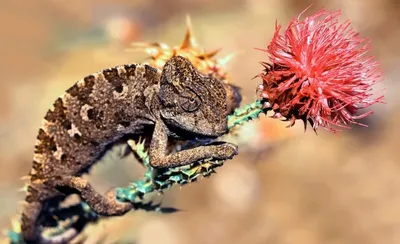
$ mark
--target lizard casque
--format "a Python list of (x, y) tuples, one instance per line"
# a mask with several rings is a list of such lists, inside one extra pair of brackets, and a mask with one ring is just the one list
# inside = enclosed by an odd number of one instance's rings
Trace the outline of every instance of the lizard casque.
[(236, 145), (225, 142), (212, 143), (169, 154), (167, 149), (169, 140), (215, 139), (228, 131), (226, 118), (229, 112), (239, 105), (240, 99), (231, 99), (226, 95), (240, 96), (233, 88), (211, 77), (200, 74), (189, 61), (180, 56), (176, 56), (167, 61), (162, 71), (143, 64), (124, 65), (104, 70), (86, 77), (75, 84), (56, 100), (52, 109), (47, 112), (37, 137), (32, 168), (29, 175), (30, 179), (21, 218), (21, 229), (24, 240), (28, 243), (46, 242), (40, 234), (39, 219), (41, 212), (52, 200), (63, 199), (68, 195), (77, 193), (97, 214), (107, 216), (121, 215), (133, 208), (131, 203), (117, 202), (114, 189), (103, 195), (95, 191), (89, 183), (81, 177), (104, 153), (110, 145), (129, 136), (141, 136), (150, 138), (149, 151), (151, 166), (158, 168), (185, 165), (207, 158), (229, 159), (238, 153)]

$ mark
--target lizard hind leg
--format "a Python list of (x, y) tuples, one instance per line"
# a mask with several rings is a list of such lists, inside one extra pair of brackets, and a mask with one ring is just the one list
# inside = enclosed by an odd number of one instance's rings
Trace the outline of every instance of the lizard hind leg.
[(51, 185), (62, 192), (64, 191), (75, 192), (80, 196), (82, 200), (86, 202), (91, 209), (96, 213), (103, 216), (117, 216), (122, 215), (132, 209), (133, 205), (130, 203), (118, 202), (115, 194), (115, 190), (111, 190), (104, 196), (99, 193), (92, 187), (88, 181), (80, 177), (70, 176), (62, 176), (49, 181)]

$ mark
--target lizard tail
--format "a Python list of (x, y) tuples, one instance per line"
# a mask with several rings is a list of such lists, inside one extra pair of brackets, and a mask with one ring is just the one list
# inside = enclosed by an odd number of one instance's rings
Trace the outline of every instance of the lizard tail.
[(51, 244), (55, 244), (68, 243), (79, 234), (78, 230), (72, 227), (64, 231), (58, 235), (53, 236), (49, 237), (43, 236), (40, 230), (38, 222), (40, 215), (43, 203), (39, 201), (34, 201), (32, 202), (28, 202), (24, 203), (24, 205), (21, 217), (21, 232), (22, 238), (26, 244), (34, 243)]
[(23, 238), (26, 243), (37, 243), (39, 238), (40, 238), (40, 233), (38, 233), (37, 221), (39, 217), (42, 207), (43, 203), (39, 201), (33, 201), (31, 202), (25, 202), (23, 208), (21, 216), (21, 233)]

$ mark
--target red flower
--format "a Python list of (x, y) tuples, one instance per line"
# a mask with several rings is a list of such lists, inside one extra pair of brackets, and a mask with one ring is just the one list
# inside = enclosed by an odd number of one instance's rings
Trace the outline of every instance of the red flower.
[(262, 63), (265, 69), (259, 76), (263, 79), (263, 84), (259, 86), (261, 96), (267, 100), (266, 105), (271, 107), (275, 113), (274, 117), (282, 116), (291, 121), (289, 126), (293, 125), (296, 119), (302, 119), (306, 125), (308, 120), (314, 129), (321, 126), (334, 132), (339, 130), (333, 126), (348, 128), (348, 124), (361, 124), (354, 120), (368, 116), (373, 111), (357, 114), (358, 110), (383, 101), (383, 97), (372, 98), (372, 86), (378, 81), (381, 74), (376, 61), (371, 57), (367, 57), (366, 53), (371, 49), (366, 39), (362, 39), (357, 32), (351, 29), (349, 20), (339, 25), (340, 11), (332, 12), (322, 10), (300, 22), (300, 15), (292, 20), (286, 30), (280, 35), (281, 26), (276, 23), (276, 31), (272, 40), (266, 51), (269, 55), (270, 63)]

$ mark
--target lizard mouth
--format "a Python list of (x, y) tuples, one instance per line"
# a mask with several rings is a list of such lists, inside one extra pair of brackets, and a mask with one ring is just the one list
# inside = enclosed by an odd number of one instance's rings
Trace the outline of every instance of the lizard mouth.
[(204, 132), (200, 131), (195, 131), (183, 126), (173, 119), (163, 118), (164, 121), (170, 131), (177, 136), (182, 138), (185, 139), (191, 139), (191, 140), (195, 139), (198, 141), (205, 141), (218, 138), (220, 136), (221, 136), (227, 132), (227, 130), (216, 131), (211, 133)]

